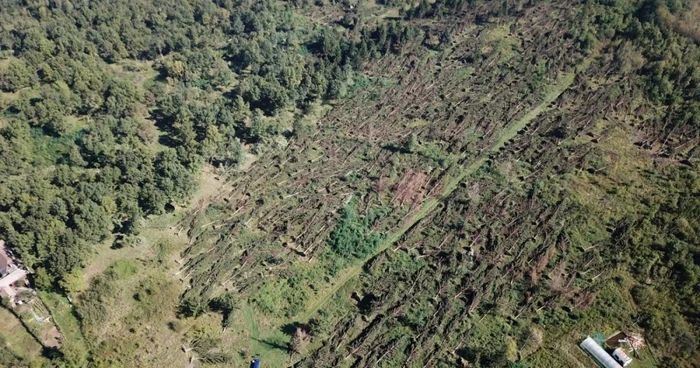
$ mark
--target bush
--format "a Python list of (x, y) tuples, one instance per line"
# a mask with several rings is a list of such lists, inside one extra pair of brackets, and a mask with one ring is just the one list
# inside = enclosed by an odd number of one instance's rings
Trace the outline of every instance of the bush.
[(375, 214), (362, 218), (358, 217), (353, 204), (350, 204), (341, 210), (341, 218), (331, 234), (328, 242), (334, 252), (339, 255), (345, 258), (349, 258), (354, 257), (363, 258), (372, 253), (384, 238), (384, 234), (371, 231), (370, 227), (376, 218)]

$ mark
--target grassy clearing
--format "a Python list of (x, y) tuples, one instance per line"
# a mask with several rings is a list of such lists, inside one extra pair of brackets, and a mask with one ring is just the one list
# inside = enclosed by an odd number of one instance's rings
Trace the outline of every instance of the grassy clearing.
[(191, 204), (172, 213), (147, 219), (136, 245), (120, 249), (100, 248), (101, 254), (85, 276), (92, 278), (108, 275), (107, 280), (115, 291), (105, 300), (106, 312), (101, 319), (83, 329), (95, 340), (90, 344), (95, 355), (107, 364), (125, 364), (177, 366), (185, 364), (190, 357), (179, 349), (192, 338), (215, 331), (221, 323), (219, 315), (211, 315), (195, 319), (180, 320), (177, 316), (177, 308), (184, 286), (178, 275), (180, 252), (187, 244), (185, 235), (178, 232), (176, 225), (184, 213), (216, 194), (223, 183), (216, 179), (213, 170), (209, 168), (201, 175), (199, 188), (193, 197)]
[(6, 92), (0, 91), (0, 108), (4, 109), (8, 107), (13, 103), (22, 98), (34, 98), (40, 96), (40, 90), (29, 87), (25, 87), (15, 92)]
[[(253, 354), (260, 357), (266, 366), (275, 367), (279, 367), (286, 366), (289, 362), (289, 356), (286, 351), (286, 345), (289, 338), (281, 329), (269, 328), (272, 326), (263, 326), (262, 331), (260, 324), (261, 319), (250, 305), (244, 303), (242, 307), (242, 324), (241, 328), (249, 334), (249, 342), (248, 349)], [(272, 321), (262, 320), (268, 323)]]
[(6, 345), (12, 353), (28, 361), (35, 360), (41, 356), (42, 347), (11, 312), (3, 308), (0, 308), (0, 331), (0, 335), (5, 339)]
[[(81, 281), (74, 284), (72, 299), (77, 303), (97, 277), (110, 273), (114, 275), (115, 294), (108, 296), (104, 303), (106, 309), (104, 324), (97, 326), (86, 326), (88, 330), (99, 333), (87, 339), (74, 308), (65, 296), (54, 293), (41, 292), (40, 296), (50, 311), (55, 322), (64, 336), (64, 345), (61, 350), (75, 366), (79, 366), (85, 361), (89, 349), (97, 357), (110, 365), (128, 364), (177, 366), (186, 364), (188, 357), (179, 349), (191, 334), (217, 329), (221, 322), (217, 315), (195, 320), (178, 321), (176, 310), (184, 286), (176, 274), (179, 268), (179, 251), (187, 245), (185, 235), (178, 233), (175, 225), (185, 213), (198, 204), (217, 194), (224, 183), (216, 179), (213, 168), (207, 167), (200, 178), (199, 188), (193, 197), (190, 205), (177, 209), (174, 213), (154, 217), (145, 221), (144, 229), (135, 245), (114, 249), (109, 241), (96, 245), (93, 259), (78, 277)], [(20, 322), (13, 318), (4, 320)]]
[(130, 80), (136, 84), (143, 85), (143, 83), (158, 76), (158, 72), (152, 68), (152, 62), (138, 61), (137, 60), (123, 59), (116, 63), (109, 64), (109, 68), (116, 74), (122, 78)]
[(61, 350), (65, 355), (70, 355), (72, 361), (77, 362), (83, 361), (87, 356), (87, 348), (85, 340), (80, 329), (80, 324), (74, 312), (73, 307), (65, 297), (58, 294), (45, 292), (40, 292), (39, 295), (50, 312), (54, 321), (59, 328), (63, 336), (64, 345)]
[(147, 256), (150, 252), (144, 247), (131, 247), (113, 248), (110, 240), (94, 246), (94, 255), (86, 268), (82, 272), (83, 285), (89, 285), (90, 281), (96, 276), (103, 273), (108, 267), (116, 262), (127, 260), (133, 260)]
[(408, 124), (408, 128), (409, 127), (413, 128), (426, 126), (430, 124), (430, 122), (426, 120), (422, 119), (415, 119)]
[(520, 43), (517, 37), (516, 37), (510, 33), (510, 24), (505, 24), (491, 29), (486, 32), (484, 39), (489, 45), (481, 49), (481, 53), (488, 54), (494, 51), (498, 56), (499, 60), (502, 62), (509, 60), (515, 56), (520, 47)]

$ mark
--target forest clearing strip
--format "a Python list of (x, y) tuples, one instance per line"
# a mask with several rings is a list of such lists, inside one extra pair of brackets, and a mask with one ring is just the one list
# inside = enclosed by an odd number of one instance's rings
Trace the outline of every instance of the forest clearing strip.
[[(390, 247), (396, 242), (412, 227), (428, 215), (450, 196), (462, 181), (482, 167), (488, 161), (488, 153), (497, 152), (509, 140), (516, 136), (519, 131), (524, 128), (539, 115), (549, 110), (549, 105), (568, 89), (573, 83), (575, 79), (575, 72), (561, 74), (548, 92), (541, 103), (517, 121), (504, 128), (499, 134), (498, 138), (491, 148), (466, 167), (461, 168), (456, 176), (448, 182), (439, 196), (425, 201), (420, 210), (413, 215), (398, 231), (390, 233), (375, 251), (345, 271), (330, 288), (321, 293), (306, 309), (306, 311), (297, 316), (294, 320), (301, 323), (307, 322), (321, 308), (350, 280), (361, 273), (362, 269), (367, 262)], [(586, 70), (595, 54), (583, 60), (576, 69), (576, 71)]]

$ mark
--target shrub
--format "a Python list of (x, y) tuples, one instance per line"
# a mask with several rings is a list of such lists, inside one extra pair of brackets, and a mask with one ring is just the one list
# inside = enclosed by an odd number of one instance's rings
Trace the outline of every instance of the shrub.
[(329, 244), (335, 253), (345, 258), (356, 257), (363, 258), (372, 253), (378, 245), (384, 239), (384, 234), (371, 231), (370, 227), (377, 217), (375, 214), (361, 218), (356, 214), (354, 204), (350, 204), (341, 210), (341, 216), (340, 220), (331, 234), (329, 240)]

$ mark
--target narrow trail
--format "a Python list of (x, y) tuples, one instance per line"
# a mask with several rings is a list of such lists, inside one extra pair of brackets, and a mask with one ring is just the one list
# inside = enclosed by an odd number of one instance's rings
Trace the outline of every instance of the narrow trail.
[[(518, 120), (502, 129), (493, 145), (467, 166), (460, 168), (455, 176), (445, 186), (439, 195), (425, 201), (419, 210), (395, 232), (389, 234), (377, 249), (371, 254), (347, 269), (336, 279), (333, 285), (325, 290), (307, 306), (306, 310), (295, 317), (294, 321), (304, 323), (314, 316), (318, 310), (328, 303), (335, 294), (349, 281), (360, 274), (365, 264), (371, 259), (386, 250), (399, 240), (408, 230), (424, 218), (434, 210), (453, 193), (462, 181), (474, 173), (487, 162), (489, 154), (498, 151), (506, 142), (514, 137), (533, 120), (538, 116), (550, 109), (549, 105), (558, 98), (573, 84), (575, 77), (575, 72), (560, 75), (544, 97), (542, 102)], [(583, 61), (576, 70), (585, 70), (592, 60), (592, 56)]]

